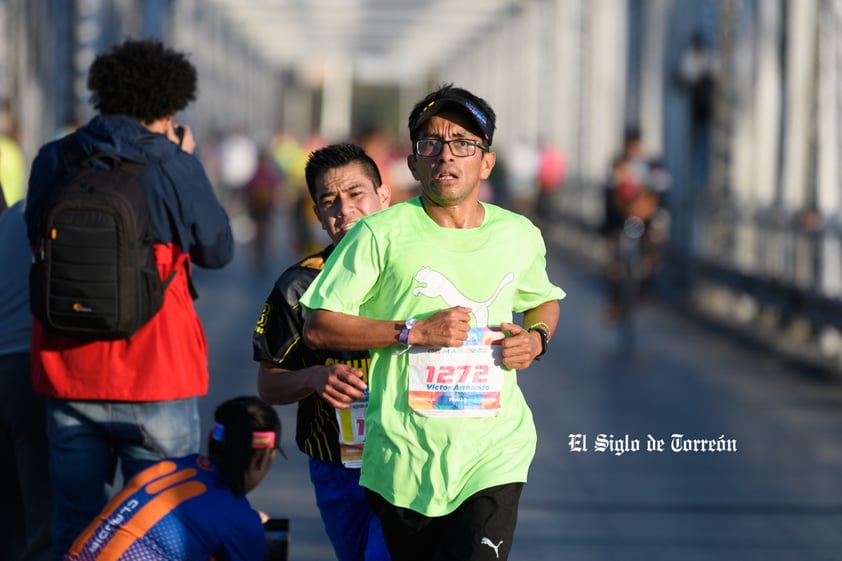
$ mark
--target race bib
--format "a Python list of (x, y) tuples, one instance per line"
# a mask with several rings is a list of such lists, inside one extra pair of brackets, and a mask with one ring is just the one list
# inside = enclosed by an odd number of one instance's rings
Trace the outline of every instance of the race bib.
[(502, 351), (501, 342), (504, 336), (499, 329), (483, 327), (470, 329), (468, 339), (463, 346), (433, 349), (428, 347), (410, 347), (409, 352), (409, 404), (413, 411), (425, 416), (474, 418), (495, 416), (501, 408), (500, 395), (503, 385)]
[(368, 404), (368, 390), (362, 399), (352, 403), (348, 409), (335, 409), (339, 430), (339, 437), (340, 457), (344, 466), (348, 468), (361, 468), (363, 447), (365, 440), (365, 417)]

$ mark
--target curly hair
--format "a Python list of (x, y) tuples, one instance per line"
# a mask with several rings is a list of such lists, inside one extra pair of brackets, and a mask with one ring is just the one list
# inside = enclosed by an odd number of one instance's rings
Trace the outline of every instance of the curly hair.
[(144, 123), (149, 123), (176, 113), (195, 100), (197, 87), (197, 71), (184, 55), (166, 47), (158, 40), (129, 40), (121, 44), (113, 46), (111, 50), (96, 57), (90, 68), (86, 87), (92, 92), (90, 101), (101, 114), (124, 114), (135, 118)]

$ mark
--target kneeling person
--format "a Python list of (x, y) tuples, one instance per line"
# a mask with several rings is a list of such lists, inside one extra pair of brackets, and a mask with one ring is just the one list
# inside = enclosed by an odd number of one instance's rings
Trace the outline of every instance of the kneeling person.
[(227, 559), (233, 561), (264, 561), (265, 537), (260, 513), (252, 509), (245, 495), (259, 485), (272, 466), (277, 451), (286, 456), (280, 447), (281, 425), (277, 414), (271, 406), (256, 397), (245, 396), (228, 400), (217, 407), (214, 415), (215, 423), (208, 437), (208, 457), (195, 454), (175, 459), (165, 459), (138, 473), (106, 506), (100, 514), (75, 541), (64, 561), (159, 559), (186, 561), (197, 559)]

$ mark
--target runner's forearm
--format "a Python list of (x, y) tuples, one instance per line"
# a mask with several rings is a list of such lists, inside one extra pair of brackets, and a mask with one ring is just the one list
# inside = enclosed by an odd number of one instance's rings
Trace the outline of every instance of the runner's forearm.
[(315, 391), (309, 382), (309, 376), (308, 371), (315, 367), (294, 371), (283, 369), (265, 362), (261, 362), (258, 369), (258, 390), (260, 397), (268, 403), (282, 405), (297, 402), (311, 394)]
[(528, 310), (524, 313), (523, 324), (524, 329), (528, 329), (533, 326), (542, 324), (546, 325), (550, 336), (554, 335), (558, 322), (560, 313), (558, 301), (554, 300), (545, 302), (532, 309)]
[(316, 310), (308, 315), (304, 328), (304, 341), (310, 347), (316, 349), (353, 350), (366, 350), (384, 347), (398, 343), (398, 336), (403, 327), (401, 322), (385, 320), (377, 320), (324, 310)]

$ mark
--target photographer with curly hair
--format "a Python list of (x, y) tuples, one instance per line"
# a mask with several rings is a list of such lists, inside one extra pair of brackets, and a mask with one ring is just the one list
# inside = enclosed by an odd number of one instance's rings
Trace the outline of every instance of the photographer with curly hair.
[(66, 145), (73, 144), (79, 160), (98, 153), (109, 153), (145, 166), (138, 178), (150, 212), (150, 230), (157, 269), (162, 279), (170, 278), (161, 309), (131, 336), (114, 340), (88, 340), (49, 331), (36, 319), (33, 328), (31, 363), (34, 390), (47, 397), (50, 472), (55, 501), (54, 559), (60, 559), (73, 540), (102, 509), (110, 496), (118, 459), (124, 482), (162, 458), (183, 456), (199, 451), (200, 431), (197, 398), (208, 391), (207, 342), (194, 306), (188, 274), (191, 265), (214, 269), (223, 267), (233, 258), (233, 239), (228, 216), (216, 197), (204, 169), (193, 153), (195, 144), (190, 127), (176, 125), (172, 117), (196, 98), (197, 72), (184, 54), (171, 50), (156, 40), (129, 40), (95, 57), (87, 81), (98, 116), (65, 139), (43, 145), (32, 165), (25, 209), (30, 244), (37, 249), (43, 241), (42, 228), (51, 196), (69, 173), (68, 168), (79, 163), (69, 160)]

